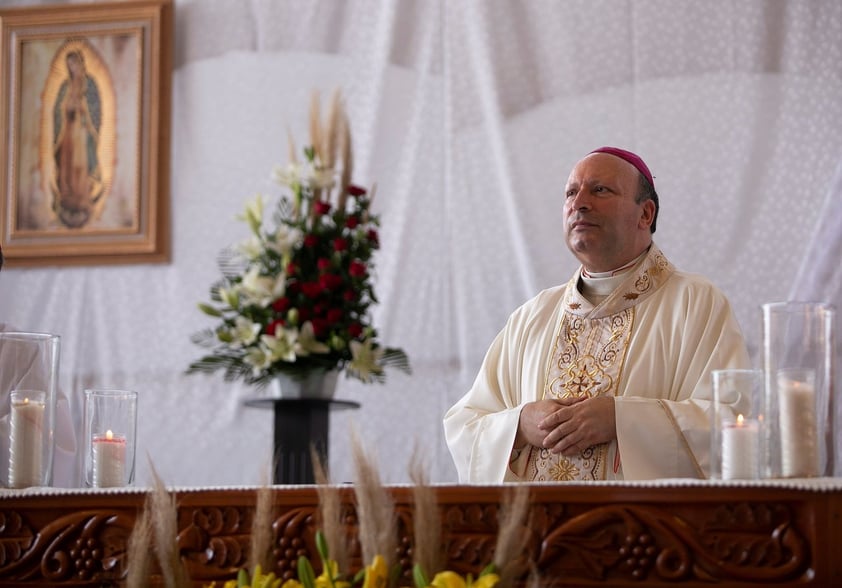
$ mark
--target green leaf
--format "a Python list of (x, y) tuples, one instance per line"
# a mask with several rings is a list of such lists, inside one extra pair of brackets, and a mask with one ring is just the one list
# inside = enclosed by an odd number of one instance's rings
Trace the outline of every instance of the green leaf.
[(496, 574), (498, 570), (497, 571), (497, 567), (494, 563), (490, 563), (481, 571), (478, 577), (482, 577), (488, 574)]
[(298, 560), (298, 579), (305, 588), (315, 588), (315, 574), (311, 563), (306, 557), (300, 556)]
[(210, 316), (215, 317), (221, 317), (222, 315), (221, 311), (210, 305), (205, 303), (199, 303), (198, 308), (204, 313)]
[(237, 584), (238, 588), (241, 587), (247, 587), (250, 585), (250, 581), (248, 572), (244, 569), (239, 569), (237, 576)]
[(326, 562), (329, 560), (329, 551), (327, 541), (325, 536), (320, 529), (319, 531), (316, 532), (316, 543), (317, 549), (323, 561)]
[(413, 578), (416, 588), (425, 588), (429, 586), (429, 582), (420, 565), (421, 564), (415, 564), (413, 567)]

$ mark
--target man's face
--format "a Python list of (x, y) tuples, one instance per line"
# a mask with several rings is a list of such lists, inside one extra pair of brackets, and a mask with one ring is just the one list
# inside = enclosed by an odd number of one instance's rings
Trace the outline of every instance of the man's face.
[(654, 205), (653, 201), (635, 202), (640, 173), (629, 163), (615, 156), (603, 153), (595, 153), (584, 158), (573, 168), (566, 185), (563, 218), (566, 241), (571, 251), (590, 272), (604, 272), (619, 268), (641, 254), (651, 242), (650, 226), (654, 215)]

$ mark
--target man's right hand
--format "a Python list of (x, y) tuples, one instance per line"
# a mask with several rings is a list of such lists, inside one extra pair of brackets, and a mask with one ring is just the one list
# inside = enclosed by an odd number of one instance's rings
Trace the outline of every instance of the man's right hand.
[(547, 435), (547, 431), (538, 427), (544, 419), (564, 406), (555, 400), (545, 399), (524, 404), (520, 414), (518, 429), (514, 444), (514, 449), (521, 449), (527, 444), (542, 448), (545, 439)]

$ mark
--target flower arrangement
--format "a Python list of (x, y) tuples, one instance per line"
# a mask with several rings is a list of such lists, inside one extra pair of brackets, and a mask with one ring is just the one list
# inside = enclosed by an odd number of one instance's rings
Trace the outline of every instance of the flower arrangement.
[(259, 194), (248, 203), (239, 219), (247, 223), (251, 233), (249, 239), (219, 256), (223, 278), (210, 288), (210, 303), (200, 303), (200, 310), (219, 321), (216, 327), (194, 334), (193, 341), (211, 352), (189, 366), (188, 373), (223, 370), (226, 381), (240, 378), (251, 384), (264, 384), (280, 373), (302, 378), (314, 371), (342, 370), (366, 383), (385, 381), (384, 367), (393, 366), (410, 374), (409, 360), (402, 349), (382, 346), (370, 316), (370, 307), (378, 302), (373, 287), (374, 265), (373, 254), (379, 247), (379, 218), (370, 211), (374, 192), (351, 183), (352, 159), (349, 125), (338, 92), (333, 99), (326, 126), (320, 120), (318, 95), (314, 95), (310, 118), (311, 145), (303, 149), (304, 159), (299, 163), (291, 138), (289, 165), (275, 168), (273, 178), (292, 193), (280, 197), (269, 227), (265, 222), (263, 197)]

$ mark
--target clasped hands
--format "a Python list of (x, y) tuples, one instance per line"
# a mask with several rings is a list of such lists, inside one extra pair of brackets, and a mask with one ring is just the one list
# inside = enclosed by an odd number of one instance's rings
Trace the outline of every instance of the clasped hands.
[(590, 398), (584, 396), (541, 400), (525, 404), (520, 415), (518, 431), (514, 444), (515, 448), (521, 448), (527, 443), (537, 447), (547, 449), (554, 453), (569, 456), (577, 455), (589, 447), (598, 444), (608, 442), (616, 438), (616, 421), (614, 409), (614, 398), (610, 396), (602, 396)]

